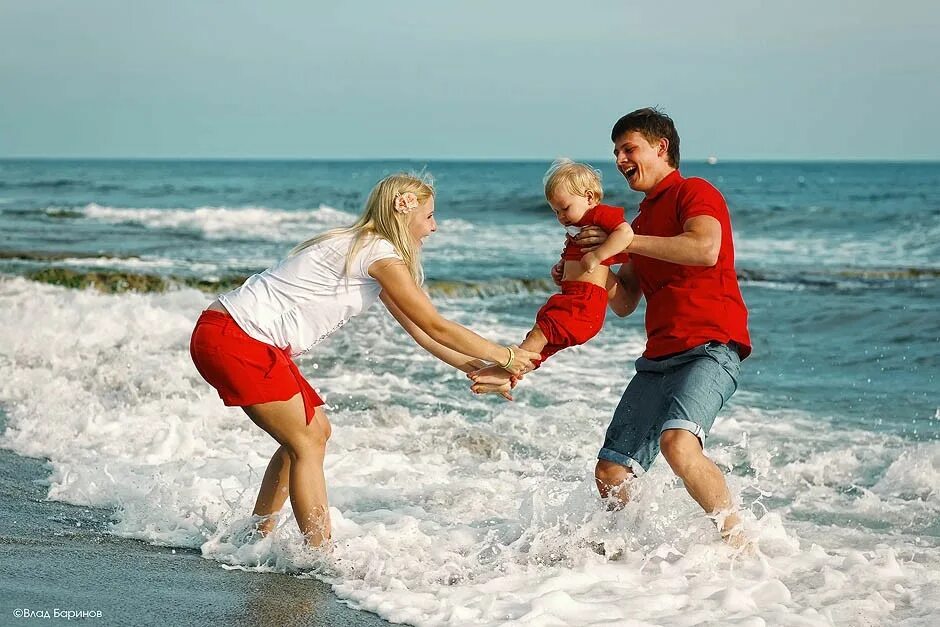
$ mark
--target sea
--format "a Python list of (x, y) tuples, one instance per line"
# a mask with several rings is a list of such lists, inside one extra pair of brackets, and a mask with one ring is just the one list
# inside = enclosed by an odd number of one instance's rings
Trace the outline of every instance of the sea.
[[(754, 352), (744, 363), (738, 392), (722, 410), (705, 449), (725, 473), (757, 549), (745, 553), (728, 547), (661, 458), (637, 482), (635, 497), (622, 511), (610, 511), (597, 499), (592, 472), (607, 424), (645, 346), (643, 307), (625, 319), (610, 315), (602, 332), (585, 345), (565, 350), (519, 384), (513, 401), (470, 394), (466, 377), (422, 352), (379, 304), (297, 360), (299, 367), (326, 400), (333, 429), (325, 464), (335, 539), (328, 553), (306, 550), (288, 508), (271, 537), (251, 542), (245, 532), (264, 467), (277, 445), (235, 408), (226, 408), (190, 363), (187, 341), (198, 314), (217, 295), (279, 260), (300, 240), (355, 220), (372, 185), (394, 171), (422, 172), (435, 177), (438, 228), (422, 250), (427, 290), (440, 313), (499, 343), (520, 342), (554, 287), (548, 276), (566, 237), (543, 198), (542, 178), (549, 161), (1, 160), (0, 165), (0, 410), (3, 414), (1, 474), (17, 473), (18, 459), (42, 459), (44, 500), (87, 508), (103, 516), (102, 535), (195, 553), (220, 568), (326, 583), (342, 602), (395, 623), (415, 625), (935, 625), (940, 616), (940, 163), (688, 162), (682, 174), (707, 178), (722, 191), (731, 210), (738, 275), (749, 313)], [(609, 160), (598, 159), (608, 203), (624, 206), (631, 219), (639, 201)]]

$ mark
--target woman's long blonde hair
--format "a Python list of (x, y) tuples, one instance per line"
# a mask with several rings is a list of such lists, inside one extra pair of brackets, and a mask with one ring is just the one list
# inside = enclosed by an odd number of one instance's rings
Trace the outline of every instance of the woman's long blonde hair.
[(429, 175), (421, 174), (395, 173), (379, 181), (372, 190), (366, 202), (363, 213), (353, 225), (331, 230), (307, 240), (292, 249), (289, 255), (295, 255), (308, 248), (330, 238), (354, 233), (354, 239), (346, 257), (345, 271), (348, 276), (352, 261), (365, 244), (370, 236), (377, 236), (390, 242), (404, 261), (416, 283), (422, 284), (424, 277), (420, 257), (420, 249), (412, 242), (409, 232), (410, 221), (417, 209), (407, 213), (398, 213), (394, 207), (396, 198), (409, 192), (414, 193), (421, 205), (434, 195), (433, 183)]

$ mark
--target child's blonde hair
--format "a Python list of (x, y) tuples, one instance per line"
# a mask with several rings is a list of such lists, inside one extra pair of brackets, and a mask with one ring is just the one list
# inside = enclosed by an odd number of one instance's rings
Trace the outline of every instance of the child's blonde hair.
[(603, 198), (603, 193), (600, 171), (586, 164), (575, 162), (567, 158), (561, 158), (555, 160), (544, 176), (543, 181), (545, 188), (545, 197), (549, 201), (560, 186), (564, 185), (564, 189), (569, 193), (579, 196), (586, 196), (589, 191), (594, 193), (596, 202), (600, 202)]
[(354, 234), (354, 239), (346, 258), (345, 272), (348, 276), (352, 261), (365, 244), (368, 236), (377, 236), (390, 242), (404, 261), (416, 283), (422, 284), (424, 277), (420, 259), (420, 249), (412, 242), (408, 229), (411, 219), (418, 210), (413, 210), (408, 213), (399, 213), (394, 207), (396, 198), (409, 192), (414, 193), (421, 205), (434, 195), (433, 182), (429, 175), (421, 174), (395, 173), (379, 181), (372, 190), (365, 204), (364, 210), (357, 222), (350, 226), (331, 230), (303, 242), (290, 251), (290, 255), (294, 255), (324, 240), (347, 234)]

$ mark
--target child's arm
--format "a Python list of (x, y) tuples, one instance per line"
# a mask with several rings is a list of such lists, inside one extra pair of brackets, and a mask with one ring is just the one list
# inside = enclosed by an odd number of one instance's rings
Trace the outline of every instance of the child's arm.
[(591, 272), (606, 259), (619, 253), (624, 251), (630, 244), (635, 236), (629, 223), (624, 222), (611, 232), (607, 238), (597, 249), (582, 256), (581, 261), (581, 265), (586, 272)]
[(415, 341), (421, 347), (438, 359), (464, 372), (472, 372), (489, 365), (483, 361), (448, 348), (435, 341), (406, 316), (383, 291), (380, 298), (393, 316)]

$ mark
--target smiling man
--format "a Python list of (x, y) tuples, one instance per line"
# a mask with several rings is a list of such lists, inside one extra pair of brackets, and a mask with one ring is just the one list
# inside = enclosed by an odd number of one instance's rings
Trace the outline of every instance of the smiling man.
[[(727, 204), (718, 190), (702, 178), (684, 178), (679, 171), (679, 138), (672, 119), (656, 109), (642, 108), (619, 119), (611, 133), (617, 166), (631, 188), (645, 194), (632, 227), (636, 235), (626, 249), (630, 257), (608, 284), (610, 308), (622, 317), (634, 312), (641, 296), (646, 298), (647, 349), (636, 363), (636, 372), (616, 409), (599, 454), (594, 476), (601, 495), (622, 506), (629, 498), (629, 483), (635, 473), (646, 471), (661, 451), (692, 497), (715, 519), (722, 536), (736, 544), (744, 542), (723, 473), (703, 452), (706, 439), (720, 409), (736, 390), (741, 362), (751, 352), (746, 309), (736, 278), (731, 224)], [(583, 250), (591, 250), (607, 238), (598, 228), (585, 228), (577, 239)]]

